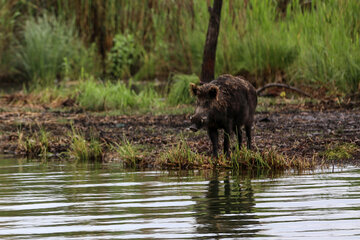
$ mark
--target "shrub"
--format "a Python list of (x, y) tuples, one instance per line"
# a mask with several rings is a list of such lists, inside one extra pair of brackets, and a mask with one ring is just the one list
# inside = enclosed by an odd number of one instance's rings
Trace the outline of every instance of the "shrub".
[(143, 55), (143, 51), (142, 47), (135, 42), (133, 35), (129, 34), (117, 34), (113, 40), (113, 46), (108, 55), (108, 71), (110, 75), (114, 78), (119, 79), (127, 78), (134, 75), (138, 71), (141, 66)]

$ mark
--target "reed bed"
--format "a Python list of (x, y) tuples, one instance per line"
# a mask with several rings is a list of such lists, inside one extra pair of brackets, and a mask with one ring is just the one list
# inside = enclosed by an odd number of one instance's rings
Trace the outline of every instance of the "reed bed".
[[(117, 0), (80, 0), (18, 1), (0, 1), (0, 17), (2, 33), (0, 39), (1, 44), (12, 42), (11, 55), (2, 44), (0, 54), (4, 56), (17, 56), (17, 62), (22, 62), (22, 69), (32, 69), (24, 71), (27, 80), (35, 82), (39, 79), (51, 83), (81, 76), (100, 76), (106, 79), (109, 68), (109, 54), (114, 46), (114, 36), (133, 36), (134, 44), (142, 50), (135, 71), (127, 71), (118, 75), (124, 78), (147, 79), (168, 79), (173, 73), (192, 74), (199, 75), (209, 15), (207, 10), (212, 1), (185, 0), (181, 1), (153, 0), (135, 1)], [(360, 54), (359, 41), (360, 19), (359, 15), (360, 7), (357, 0), (331, 0), (327, 1), (317, 0), (310, 1), (296, 0), (283, 1), (263, 0), (231, 0), (223, 2), (223, 8), (217, 54), (216, 75), (227, 73), (244, 75), (256, 86), (275, 81), (286, 82), (298, 85), (310, 85), (315, 88), (324, 87), (329, 94), (352, 94), (358, 92), (360, 81)], [(47, 22), (54, 18), (58, 20), (59, 26), (53, 22), (49, 25), (70, 31), (58, 31), (58, 35), (69, 36), (74, 39), (81, 40), (81, 45), (94, 54), (82, 55), (81, 59), (76, 59), (78, 50), (71, 48), (67, 41), (46, 45), (47, 38), (39, 38), (45, 32)], [(43, 58), (35, 59), (31, 51), (43, 53), (46, 49), (53, 49)], [(34, 35), (30, 39), (38, 39), (37, 45), (30, 45), (29, 32)], [(39, 28), (44, 31), (30, 31)], [(58, 49), (50, 47), (59, 45)], [(54, 36), (56, 40), (62, 39)]]

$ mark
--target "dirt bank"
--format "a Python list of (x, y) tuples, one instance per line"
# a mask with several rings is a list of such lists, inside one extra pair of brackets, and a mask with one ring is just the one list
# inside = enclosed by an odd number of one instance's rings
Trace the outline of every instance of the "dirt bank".
[[(151, 165), (158, 154), (171, 146), (176, 145), (181, 137), (188, 142), (192, 149), (210, 155), (210, 145), (205, 130), (195, 134), (185, 129), (190, 125), (189, 114), (177, 115), (162, 115), (156, 116), (152, 115), (112, 116), (101, 116), (97, 114), (71, 110), (54, 110), (44, 107), (31, 108), (24, 106), (19, 107), (3, 103), (0, 114), (0, 151), (7, 154), (24, 155), (23, 149), (19, 147), (19, 134), (26, 136), (31, 136), (41, 128), (50, 133), (52, 137), (49, 141), (50, 152), (56, 155), (67, 150), (70, 143), (69, 136), (72, 126), (82, 132), (88, 137), (97, 136), (103, 143), (112, 144), (120, 141), (124, 136), (134, 144), (144, 146), (149, 150), (143, 158), (147, 159), (146, 164)], [(360, 108), (353, 105), (342, 106), (322, 104), (315, 105), (309, 104), (301, 105), (289, 105), (283, 104), (267, 112), (256, 113), (256, 123), (254, 129), (254, 145), (260, 149), (274, 147), (280, 152), (290, 156), (321, 159), (322, 153), (332, 146), (345, 143), (351, 143), (360, 146)], [(360, 164), (360, 153), (357, 149), (347, 163)], [(110, 155), (105, 160), (110, 161), (116, 159)]]

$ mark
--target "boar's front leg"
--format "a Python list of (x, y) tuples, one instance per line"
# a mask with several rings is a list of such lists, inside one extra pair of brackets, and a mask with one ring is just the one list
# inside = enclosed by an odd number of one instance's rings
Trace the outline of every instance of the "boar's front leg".
[(218, 155), (218, 130), (214, 128), (209, 128), (208, 131), (209, 136), (212, 144), (212, 148), (213, 152), (212, 155), (215, 157), (219, 156)]

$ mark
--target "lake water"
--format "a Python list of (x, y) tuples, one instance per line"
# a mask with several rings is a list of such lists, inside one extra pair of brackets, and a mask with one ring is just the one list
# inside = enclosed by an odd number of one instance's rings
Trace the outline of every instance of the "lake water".
[(360, 169), (352, 167), (338, 168), (300, 174), (286, 174), (274, 176), (251, 176), (251, 174), (235, 174), (230, 172), (196, 171), (173, 172), (161, 171), (125, 171), (115, 164), (105, 165), (77, 164), (53, 162), (44, 163), (13, 159), (7, 159), (3, 157), (0, 161), (0, 239), (237, 239), (241, 238), (250, 239), (360, 239)]

